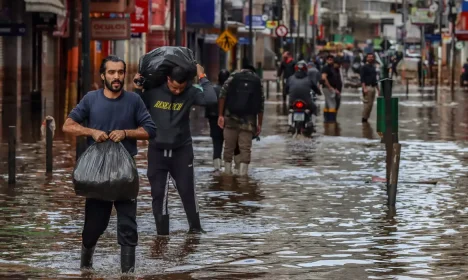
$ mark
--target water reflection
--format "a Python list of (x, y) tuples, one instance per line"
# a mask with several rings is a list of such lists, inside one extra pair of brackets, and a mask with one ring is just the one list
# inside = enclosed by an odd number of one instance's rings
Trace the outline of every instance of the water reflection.
[[(385, 177), (384, 149), (375, 131), (375, 109), (370, 123), (361, 124), (362, 107), (358, 92), (344, 94), (338, 123), (321, 125), (323, 119), (319, 118), (318, 134), (312, 138), (292, 138), (287, 133), (287, 112), (281, 102), (271, 101), (266, 106), (264, 130), (261, 141), (255, 142), (249, 178), (214, 174), (211, 165), (211, 143), (203, 110), (193, 110), (192, 129), (194, 133), (195, 170), (202, 223), (208, 234), (197, 236), (186, 235), (187, 223), (178, 193), (170, 191), (171, 237), (157, 238), (151, 208), (150, 186), (146, 177), (146, 142), (140, 142), (137, 164), (141, 178), (138, 218), (140, 238), (137, 254), (137, 274), (133, 277), (141, 279), (384, 279), (449, 278), (467, 273), (462, 259), (467, 253), (466, 202), (468, 195), (462, 188), (468, 184), (466, 174), (468, 145), (461, 141), (468, 139), (468, 99), (459, 99), (460, 105), (435, 105), (430, 92), (410, 96), (409, 100), (400, 100), (400, 137), (403, 148), (396, 210), (388, 211), (385, 187), (379, 183), (370, 183), (372, 176)], [(74, 138), (64, 138), (59, 132), (54, 143), (54, 174), (45, 176), (45, 145), (38, 141), (41, 117), (32, 111), (30, 115), (8, 108), (2, 114), (2, 141), (6, 142), (5, 127), (12, 123), (19, 123), (18, 166), (18, 182), (16, 186), (6, 186), (6, 144), (0, 151), (0, 278), (85, 278), (78, 269), (80, 240), (84, 211), (84, 199), (75, 196), (71, 180), (74, 161)], [(89, 277), (100, 278), (119, 278), (119, 247), (116, 243), (116, 218), (114, 212), (107, 230), (98, 243), (95, 262), (96, 271)], [(417, 184), (428, 180), (437, 180), (437, 185)], [(28, 110), (26, 105), (20, 110)]]

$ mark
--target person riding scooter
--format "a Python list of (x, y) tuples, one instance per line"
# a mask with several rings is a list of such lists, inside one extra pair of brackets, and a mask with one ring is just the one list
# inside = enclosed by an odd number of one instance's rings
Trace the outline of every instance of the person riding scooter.
[(295, 66), (295, 73), (288, 80), (286, 87), (286, 91), (289, 96), (289, 104), (291, 107), (295, 100), (301, 99), (305, 102), (313, 114), (317, 116), (316, 106), (312, 100), (311, 89), (315, 94), (322, 95), (322, 94), (316, 83), (308, 77), (308, 69), (306, 61), (299, 61)]

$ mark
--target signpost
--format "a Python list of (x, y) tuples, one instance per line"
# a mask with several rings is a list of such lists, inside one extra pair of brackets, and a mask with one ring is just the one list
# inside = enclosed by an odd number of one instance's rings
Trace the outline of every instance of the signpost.
[(0, 24), (0, 36), (24, 36), (26, 33), (26, 25), (24, 24), (13, 23), (11, 24)]
[(276, 35), (279, 37), (285, 37), (287, 36), (289, 32), (287, 27), (284, 25), (279, 25), (275, 30)]
[(236, 45), (238, 40), (237, 40), (235, 36), (227, 30), (226, 30), (217, 38), (216, 42), (220, 48), (221, 48), (226, 52), (228, 52), (230, 50)]
[[(252, 28), (255, 29), (265, 29), (266, 25), (266, 21), (264, 16), (262, 15), (252, 15)], [(250, 18), (247, 14), (247, 16), (245, 16), (245, 25), (248, 26), (249, 26), (250, 22)]]
[(148, 0), (136, 0), (135, 5), (135, 12), (130, 14), (131, 22), (131, 32), (134, 33), (144, 33), (148, 32), (148, 26), (149, 4)]

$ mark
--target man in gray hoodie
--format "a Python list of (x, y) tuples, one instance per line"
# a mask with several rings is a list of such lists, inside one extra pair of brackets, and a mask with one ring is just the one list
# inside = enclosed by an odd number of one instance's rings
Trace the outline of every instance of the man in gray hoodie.
[(150, 140), (148, 151), (148, 170), (147, 175), (151, 185), (152, 205), (158, 235), (169, 235), (168, 195), (169, 180), (172, 180), (174, 186), (177, 190), (183, 203), (190, 229), (188, 233), (202, 233), (203, 231), (200, 223), (197, 197), (195, 192), (194, 171), (193, 162), (194, 158), (189, 116), (192, 105), (210, 106), (217, 103), (217, 97), (212, 85), (206, 77), (203, 67), (197, 64), (197, 74), (201, 85), (192, 85), (187, 71), (180, 67), (174, 67), (165, 84), (159, 87), (148, 90), (141, 94), (151, 116), (156, 125), (156, 137)]

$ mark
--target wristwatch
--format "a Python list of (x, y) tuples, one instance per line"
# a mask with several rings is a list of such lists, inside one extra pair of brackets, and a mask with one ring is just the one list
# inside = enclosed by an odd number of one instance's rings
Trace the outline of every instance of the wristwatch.
[(207, 76), (204, 72), (203, 74), (199, 76), (200, 81), (202, 78), (206, 78)]

